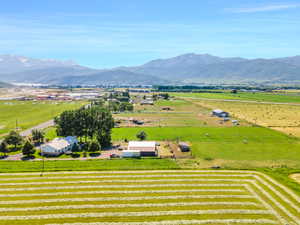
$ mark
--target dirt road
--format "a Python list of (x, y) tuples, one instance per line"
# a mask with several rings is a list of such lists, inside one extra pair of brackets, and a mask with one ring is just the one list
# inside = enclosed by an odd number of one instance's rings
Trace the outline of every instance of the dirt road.
[(25, 130), (21, 132), (20, 133), (21, 136), (25, 137), (30, 135), (32, 131), (32, 130), (37, 129), (44, 129), (49, 127), (54, 126), (54, 120), (49, 120), (49, 121), (42, 123), (29, 129)]

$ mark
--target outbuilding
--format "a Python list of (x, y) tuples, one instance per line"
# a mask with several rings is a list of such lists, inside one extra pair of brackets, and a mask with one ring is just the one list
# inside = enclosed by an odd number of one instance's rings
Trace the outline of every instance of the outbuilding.
[(140, 152), (140, 156), (142, 157), (149, 156), (157, 156), (156, 142), (152, 141), (130, 141), (128, 145), (128, 147), (127, 151), (136, 151)]
[(229, 113), (224, 111), (220, 109), (216, 109), (212, 111), (212, 115), (215, 116), (222, 118), (229, 117)]
[(180, 150), (183, 152), (189, 152), (190, 151), (190, 147), (188, 143), (184, 142), (179, 142), (178, 147), (179, 145)]

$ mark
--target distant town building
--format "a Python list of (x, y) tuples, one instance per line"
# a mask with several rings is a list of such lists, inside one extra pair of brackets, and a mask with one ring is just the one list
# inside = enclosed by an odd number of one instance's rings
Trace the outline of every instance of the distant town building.
[(224, 111), (220, 109), (216, 109), (212, 111), (212, 115), (215, 116), (222, 118), (229, 117), (229, 113)]
[(67, 151), (71, 151), (72, 147), (76, 144), (78, 144), (78, 141), (76, 137), (72, 136), (69, 136), (65, 138), (56, 138), (50, 142), (41, 146), (41, 153), (42, 155), (51, 156), (57, 156), (66, 153)]

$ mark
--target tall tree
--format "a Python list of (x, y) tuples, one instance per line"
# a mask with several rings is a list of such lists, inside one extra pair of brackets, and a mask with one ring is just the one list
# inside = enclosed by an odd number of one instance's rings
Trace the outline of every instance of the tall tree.
[(28, 157), (32, 156), (35, 152), (34, 146), (28, 141), (26, 141), (22, 149), (23, 156), (24, 155), (26, 155)]
[(16, 148), (18, 147), (16, 146), (21, 144), (23, 140), (22, 136), (21, 136), (15, 131), (11, 131), (7, 137), (5, 138), (5, 142), (10, 145), (14, 145), (15, 149)]
[(0, 145), (0, 152), (3, 153), (3, 154), (5, 157), (8, 152), (8, 147), (6, 142), (4, 140)]
[(44, 132), (40, 130), (36, 129), (35, 129), (31, 131), (32, 135), (32, 139), (34, 142), (41, 143), (44, 141)]
[(80, 139), (84, 138), (85, 142), (87, 142), (89, 137), (89, 139), (93, 139), (96, 137), (98, 141), (101, 146), (105, 147), (109, 145), (111, 140), (111, 130), (114, 126), (114, 121), (110, 111), (106, 108), (100, 106), (94, 105), (89, 107), (76, 110), (63, 112), (60, 116), (55, 119), (55, 121), (57, 128), (57, 133), (62, 136), (75, 136), (80, 137)]

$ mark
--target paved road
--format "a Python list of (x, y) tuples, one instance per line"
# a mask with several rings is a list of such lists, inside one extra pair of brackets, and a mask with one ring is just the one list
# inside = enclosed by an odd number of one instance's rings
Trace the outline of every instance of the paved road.
[(49, 121), (42, 123), (29, 129), (25, 130), (21, 132), (20, 133), (21, 136), (25, 137), (30, 135), (32, 131), (32, 130), (37, 129), (44, 129), (49, 127), (54, 126), (54, 120), (49, 120)]

